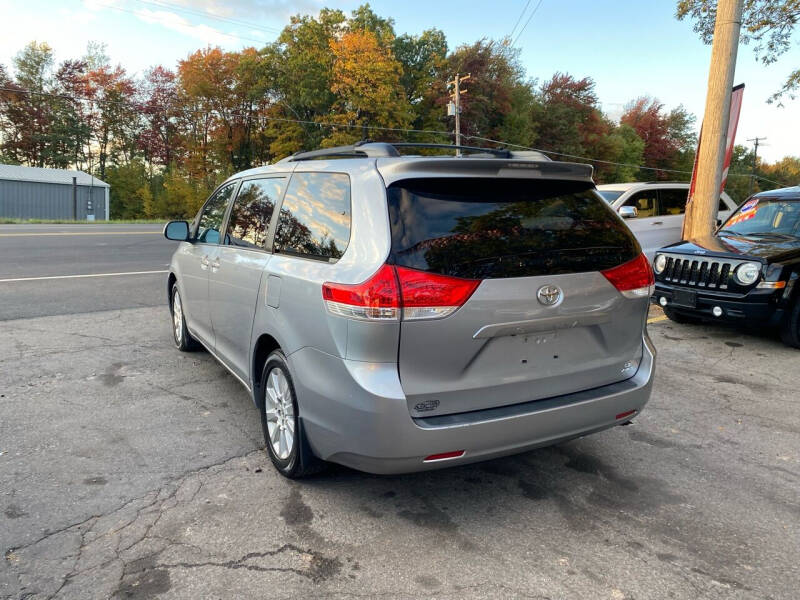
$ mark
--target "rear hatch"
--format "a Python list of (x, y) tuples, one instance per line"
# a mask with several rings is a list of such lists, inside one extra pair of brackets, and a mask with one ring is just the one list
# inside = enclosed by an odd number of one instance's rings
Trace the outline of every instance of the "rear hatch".
[(647, 307), (647, 287), (625, 295), (612, 282), (631, 275), (631, 265), (649, 273), (649, 266), (638, 259), (641, 249), (625, 225), (596, 194), (589, 176), (570, 180), (512, 177), (508, 177), (386, 177), (392, 241), (390, 259), (406, 295), (404, 277), (422, 272), (435, 279), (434, 284), (473, 282), (466, 294), (455, 294), (458, 305), (443, 318), (434, 313), (409, 313), (405, 307), (401, 325), (398, 362), (400, 378), (411, 416), (432, 416), (485, 409), (540, 399), (605, 385), (634, 376), (642, 354), (642, 335)]

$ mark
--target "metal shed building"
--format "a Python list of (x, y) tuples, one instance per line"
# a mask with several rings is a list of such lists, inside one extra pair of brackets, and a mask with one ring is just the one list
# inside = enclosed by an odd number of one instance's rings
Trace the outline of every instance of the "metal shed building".
[(30, 167), (0, 164), (0, 217), (20, 219), (56, 219), (101, 220), (108, 219), (110, 185), (81, 171)]

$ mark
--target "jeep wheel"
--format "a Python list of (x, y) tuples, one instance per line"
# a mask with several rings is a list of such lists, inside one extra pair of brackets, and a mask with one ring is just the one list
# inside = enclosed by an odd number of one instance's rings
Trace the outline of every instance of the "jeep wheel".
[(800, 348), (800, 299), (796, 299), (781, 325), (781, 338), (784, 343), (795, 348)]

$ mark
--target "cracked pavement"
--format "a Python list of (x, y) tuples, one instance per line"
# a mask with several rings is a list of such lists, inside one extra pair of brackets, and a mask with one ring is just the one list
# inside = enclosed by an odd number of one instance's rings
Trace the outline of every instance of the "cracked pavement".
[(414, 475), (381, 477), (335, 467), (307, 480), (292, 483), (276, 475), (263, 451), (258, 416), (246, 391), (206, 353), (182, 354), (172, 348), (167, 310), (161, 306), (0, 322), (0, 598), (378, 598), (795, 598), (800, 575), (800, 426), (798, 354), (770, 336), (755, 336), (719, 327), (656, 323), (649, 328), (660, 353), (654, 398), (634, 424), (558, 446), (476, 465)]

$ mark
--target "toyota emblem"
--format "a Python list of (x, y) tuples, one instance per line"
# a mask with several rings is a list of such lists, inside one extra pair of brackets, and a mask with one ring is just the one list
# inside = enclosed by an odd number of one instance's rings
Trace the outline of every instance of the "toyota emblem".
[(562, 297), (562, 292), (560, 288), (554, 285), (545, 285), (540, 288), (537, 293), (537, 298), (541, 304), (549, 306), (557, 305)]

